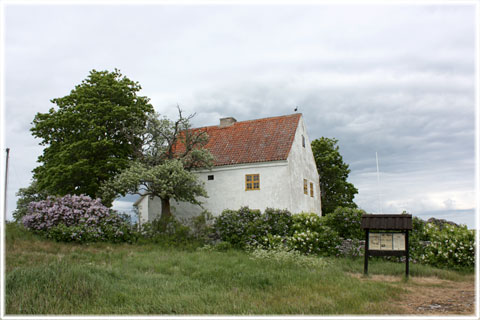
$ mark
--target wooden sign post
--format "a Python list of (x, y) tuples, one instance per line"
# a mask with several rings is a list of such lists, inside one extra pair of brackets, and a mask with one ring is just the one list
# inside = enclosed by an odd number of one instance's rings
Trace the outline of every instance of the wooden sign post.
[(366, 214), (362, 216), (361, 228), (365, 230), (365, 251), (364, 274), (368, 274), (368, 256), (406, 256), (406, 276), (409, 277), (409, 244), (408, 240), (409, 234), (409, 230), (412, 230), (412, 216), (409, 214)]

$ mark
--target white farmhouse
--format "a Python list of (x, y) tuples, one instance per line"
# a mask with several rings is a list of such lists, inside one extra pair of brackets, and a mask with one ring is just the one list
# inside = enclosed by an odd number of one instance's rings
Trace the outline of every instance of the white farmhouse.
[[(179, 218), (185, 218), (197, 215), (205, 209), (217, 216), (225, 209), (238, 209), (243, 206), (263, 211), (268, 208), (286, 209), (293, 213), (313, 212), (321, 216), (321, 207), (319, 178), (303, 118), (301, 114), (282, 116), (238, 122), (232, 117), (220, 119), (221, 124), (192, 130), (205, 130), (209, 136), (209, 143), (205, 146), (215, 158), (214, 167), (210, 170), (196, 170), (199, 179), (204, 182), (209, 197), (199, 199), (203, 204), (203, 209), (197, 205), (171, 200), (172, 213)], [(161, 203), (160, 199), (143, 196), (133, 204), (139, 210), (140, 224), (161, 216)]]

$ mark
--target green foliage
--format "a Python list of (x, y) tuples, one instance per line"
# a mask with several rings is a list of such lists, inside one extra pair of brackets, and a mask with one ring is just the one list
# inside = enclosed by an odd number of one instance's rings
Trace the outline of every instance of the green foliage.
[(293, 215), (286, 210), (266, 209), (263, 214), (257, 210), (251, 210), (247, 207), (243, 207), (239, 210), (225, 210), (215, 221), (214, 228), (219, 238), (223, 241), (230, 243), (233, 247), (242, 249), (247, 248), (277, 250), (284, 250), (281, 248), (286, 248), (286, 250), (295, 250), (307, 254), (317, 254), (328, 255), (337, 253), (340, 239), (336, 232), (324, 224), (324, 218), (312, 213), (304, 213)]
[(190, 228), (171, 217), (167, 222), (160, 222), (160, 220), (156, 220), (151, 223), (146, 223), (142, 224), (139, 234), (140, 234), (139, 243), (153, 243), (167, 247), (183, 248), (190, 247), (197, 247), (201, 245), (201, 242), (197, 242), (195, 238), (191, 233)]
[(152, 222), (143, 223), (139, 228), (138, 237), (139, 243), (151, 243), (160, 244), (165, 247), (186, 248), (196, 248), (201, 246), (210, 241), (209, 237), (212, 232), (212, 222), (213, 218), (207, 210), (198, 215), (181, 221), (172, 216), (166, 222), (157, 219)]
[(338, 207), (345, 207), (356, 208), (356, 204), (353, 201), (355, 194), (359, 193), (352, 183), (346, 182), (350, 172), (348, 164), (344, 163), (337, 144), (338, 140), (323, 137), (312, 141), (311, 145), (318, 172), (320, 177), (321, 203), (323, 215), (326, 215), (334, 211)]
[(38, 182), (38, 189), (53, 195), (84, 194), (95, 197), (101, 184), (126, 168), (131, 160), (136, 158), (142, 146), (141, 134), (146, 123), (148, 113), (154, 111), (147, 98), (136, 94), (142, 89), (139, 84), (128, 79), (116, 69), (112, 72), (91, 70), (87, 78), (65, 97), (50, 100), (57, 105), (58, 109), (51, 108), (48, 113), (39, 113), (35, 116), (31, 130), (34, 136), (41, 139), (41, 145), (46, 146), (38, 161), (42, 164), (34, 170), (34, 177)]
[[(149, 166), (144, 164), (139, 161), (135, 162), (127, 169), (123, 171), (107, 183), (102, 186), (103, 198), (110, 198), (118, 194), (125, 195), (128, 193), (135, 193), (139, 194), (144, 193), (149, 195), (158, 197), (164, 201), (168, 201), (171, 199), (188, 202), (200, 205), (201, 203), (197, 199), (198, 196), (207, 197), (203, 182), (200, 182), (195, 174), (185, 169), (181, 160), (176, 159), (166, 160), (161, 164), (153, 166)], [(165, 214), (162, 209), (162, 217)]]
[(247, 207), (243, 207), (238, 210), (224, 210), (221, 215), (215, 219), (214, 228), (218, 238), (229, 243), (236, 248), (243, 248), (251, 246), (255, 247), (258, 246), (267, 247), (271, 245), (270, 241), (274, 237), (278, 237), (282, 239), (292, 234), (291, 226), (293, 222), (291, 213), (287, 210), (283, 210), (267, 208), (263, 214), (258, 210), (252, 210)]
[(423, 253), (419, 256), (421, 250), (416, 251), (419, 262), (438, 267), (446, 267), (454, 269), (471, 268), (475, 267), (475, 234), (474, 230), (468, 230), (466, 226), (454, 227), (456, 226), (447, 225), (441, 228), (431, 223), (427, 223), (423, 229), (425, 237), (429, 242), (423, 249)]
[(274, 209), (270, 208), (266, 208), (262, 216), (261, 222), (262, 228), (267, 234), (271, 234), (281, 236), (288, 236), (292, 234), (292, 230), (291, 229), (294, 222), (292, 214), (288, 210)]
[(364, 239), (364, 231), (361, 227), (361, 219), (362, 215), (366, 213), (365, 211), (360, 209), (352, 208), (337, 207), (335, 211), (325, 216), (325, 225), (328, 226), (338, 233), (339, 236), (345, 239)]
[(13, 217), (16, 222), (21, 222), (23, 216), (28, 215), (28, 207), (31, 202), (35, 202), (39, 201), (44, 200), (48, 197), (48, 194), (40, 190), (39, 190), (37, 181), (33, 180), (29, 187), (24, 188), (20, 188), (16, 195), (18, 197), (16, 209), (13, 213)]
[(252, 210), (247, 207), (243, 207), (238, 210), (225, 210), (215, 219), (214, 228), (220, 240), (228, 242), (235, 248), (244, 248), (248, 245), (251, 245), (259, 233), (263, 233), (261, 229), (263, 225), (260, 223), (261, 213), (259, 210)]
[(82, 243), (99, 241), (99, 235), (95, 228), (84, 224), (80, 225), (70, 226), (66, 227), (63, 223), (55, 226), (48, 230), (47, 237), (56, 241), (63, 242), (77, 242)]
[(195, 239), (203, 243), (205, 243), (209, 241), (213, 231), (214, 216), (208, 211), (204, 210), (200, 215), (190, 218), (186, 223), (189, 227), (192, 235)]

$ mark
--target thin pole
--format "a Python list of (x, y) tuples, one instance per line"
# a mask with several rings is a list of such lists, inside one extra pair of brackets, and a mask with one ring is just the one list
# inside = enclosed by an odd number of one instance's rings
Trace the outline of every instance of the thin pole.
[(8, 177), (8, 169), (9, 157), (9, 153), (10, 149), (8, 148), (6, 148), (6, 161), (5, 178), (4, 197), (4, 218), (6, 221), (6, 217), (7, 213), (6, 214), (7, 206), (7, 195)]
[(406, 236), (405, 240), (406, 244), (406, 276), (408, 279), (409, 275), (409, 230), (406, 230)]
[(364, 260), (364, 274), (367, 275), (368, 275), (368, 265), (369, 247), (369, 229), (365, 229), (365, 243)]
[(381, 203), (381, 197), (380, 184), (379, 167), (378, 158), (378, 154), (376, 151), (376, 156), (377, 174), (377, 181), (378, 189), (379, 207), (379, 212), (383, 214), (383, 209)]

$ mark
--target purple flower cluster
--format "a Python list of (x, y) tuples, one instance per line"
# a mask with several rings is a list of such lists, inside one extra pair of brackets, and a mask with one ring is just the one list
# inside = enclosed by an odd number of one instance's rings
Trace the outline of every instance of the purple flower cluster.
[(135, 233), (126, 216), (119, 215), (114, 211), (103, 205), (99, 199), (92, 199), (88, 196), (84, 195), (67, 195), (63, 197), (50, 197), (45, 200), (37, 202), (32, 202), (29, 204), (28, 213), (22, 220), (24, 226), (28, 229), (41, 233), (50, 238), (60, 241), (67, 242), (71, 241), (80, 242), (108, 241), (113, 242), (130, 242), (135, 241)]
[(23, 225), (28, 229), (40, 231), (46, 231), (57, 225), (62, 224), (68, 227), (83, 224), (87, 226), (95, 226), (110, 215), (110, 209), (102, 204), (100, 199), (92, 199), (88, 196), (84, 195), (67, 195), (59, 198), (49, 197), (45, 200), (30, 203), (28, 209), (27, 215), (24, 216), (22, 220)]

